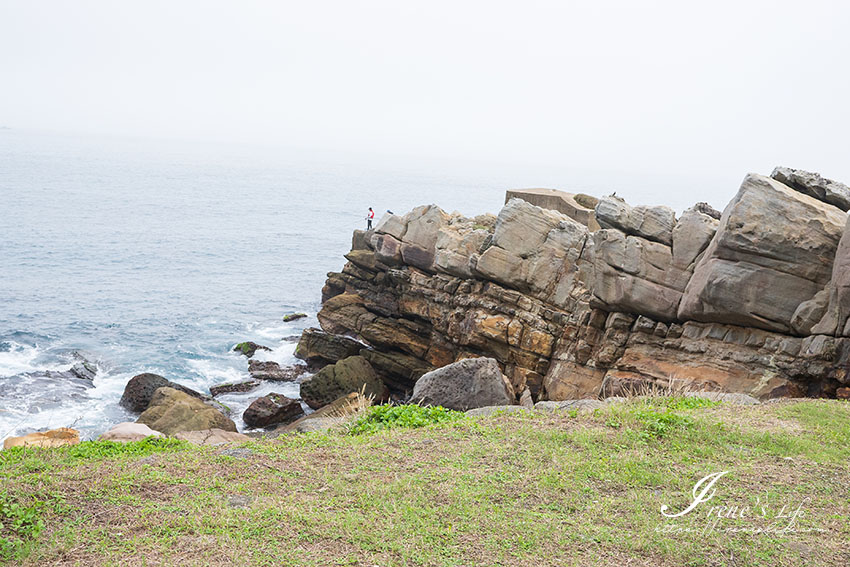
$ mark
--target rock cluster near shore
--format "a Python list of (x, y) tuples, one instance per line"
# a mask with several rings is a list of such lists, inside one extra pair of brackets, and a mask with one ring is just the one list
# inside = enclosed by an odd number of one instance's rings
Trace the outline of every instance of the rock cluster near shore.
[[(407, 398), (424, 372), (467, 358), (494, 358), (513, 390), (514, 399), (561, 400), (615, 396), (644, 389), (690, 389), (736, 392), (760, 398), (840, 395), (850, 380), (850, 235), (847, 223), (850, 191), (843, 185), (806, 172), (778, 167), (771, 176), (747, 174), (737, 194), (721, 214), (702, 202), (678, 216), (668, 207), (631, 206), (613, 195), (594, 202), (572, 196), (562, 204), (548, 192), (515, 192), (498, 215), (467, 218), (432, 205), (418, 207), (404, 216), (386, 214), (372, 231), (356, 231), (342, 272), (328, 274), (318, 319), (325, 334), (313, 329), (301, 338), (304, 352), (317, 352), (316, 337), (336, 349), (328, 364), (354, 356), (364, 359), (393, 396)], [(536, 207), (535, 201), (562, 209)], [(337, 346), (351, 344), (350, 352)]]

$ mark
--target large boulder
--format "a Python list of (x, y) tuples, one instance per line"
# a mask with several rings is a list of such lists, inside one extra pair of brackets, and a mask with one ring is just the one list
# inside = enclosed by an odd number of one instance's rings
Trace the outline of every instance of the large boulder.
[(234, 422), (213, 407), (196, 398), (176, 389), (168, 387), (163, 387), (156, 390), (148, 408), (139, 417), (137, 422), (145, 424), (169, 436), (182, 431), (194, 431), (218, 428), (228, 431), (237, 431)]
[(784, 167), (776, 167), (770, 177), (800, 192), (832, 205), (844, 211), (850, 210), (850, 186), (821, 177), (820, 174), (811, 172)]
[(292, 422), (304, 413), (300, 403), (281, 394), (271, 393), (253, 401), (243, 414), (243, 420), (248, 427), (256, 428)]
[(578, 222), (556, 211), (540, 208), (520, 199), (512, 199), (499, 213), (490, 246), (478, 257), (474, 267), (476, 274), (518, 290), (529, 291), (536, 296), (557, 305), (563, 304), (573, 288), (574, 282), (573, 278), (574, 266), (587, 240), (587, 228)]
[(770, 178), (750, 173), (745, 179), (738, 193), (723, 213), (717, 232), (696, 268), (679, 306), (678, 317), (683, 320), (726, 323), (785, 332), (791, 330), (791, 320), (800, 304), (813, 298), (829, 282), (834, 256), (847, 215), (836, 208), (792, 189)]
[(191, 389), (168, 380), (162, 376), (151, 373), (143, 373), (132, 377), (125, 387), (122, 397), (119, 403), (124, 407), (133, 412), (142, 412), (148, 408), (156, 391), (161, 388), (170, 388), (181, 391), (189, 395), (199, 399), (205, 398), (202, 394)]
[(618, 230), (604, 229), (593, 233), (594, 251), (594, 295), (614, 310), (648, 315), (656, 319), (669, 321), (676, 318), (678, 306), (691, 272), (673, 266), (672, 247), (640, 237), (629, 236)]
[(364, 391), (365, 396), (373, 396), (378, 399), (386, 398), (386, 387), (377, 375), (368, 361), (363, 356), (352, 356), (339, 361), (335, 364), (327, 366), (314, 375), (306, 379), (301, 385), (301, 397), (312, 408), (316, 409), (328, 404), (340, 397), (350, 393)]
[(448, 224), (449, 216), (436, 205), (419, 206), (406, 215), (407, 227), (402, 239), (401, 253), (404, 263), (428, 271), (433, 271), (437, 240), (440, 230)]
[(411, 402), (437, 406), (462, 411), (487, 406), (510, 405), (515, 404), (515, 395), (509, 381), (503, 376), (496, 360), (491, 358), (472, 358), (462, 360), (424, 374), (415, 384)]
[(316, 328), (309, 328), (303, 331), (295, 352), (295, 356), (311, 364), (317, 365), (322, 364), (331, 364), (348, 357), (357, 355), (364, 345), (360, 342), (350, 337), (325, 332)]
[(8, 449), (14, 447), (27, 447), (50, 448), (80, 444), (79, 432), (73, 429), (65, 427), (41, 432), (31, 433), (23, 436), (15, 437), (10, 437), (4, 440), (4, 449)]
[(145, 424), (133, 422), (124, 422), (116, 425), (100, 436), (98, 440), (121, 442), (123, 443), (140, 441), (150, 437), (165, 437), (162, 433), (154, 430)]

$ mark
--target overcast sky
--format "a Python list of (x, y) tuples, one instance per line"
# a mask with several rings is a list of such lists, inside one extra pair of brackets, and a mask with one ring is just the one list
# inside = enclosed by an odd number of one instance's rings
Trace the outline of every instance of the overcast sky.
[(814, 170), (850, 183), (850, 10), (848, 2), (686, 2), (374, 1), (308, 2), (196, 1), (0, 1), (0, 124), (13, 128), (229, 141), (370, 153), (384, 156), (510, 166), (527, 174), (529, 186), (544, 180), (536, 168), (582, 169), (619, 182), (632, 176), (642, 186), (657, 178), (663, 190), (644, 195), (676, 202), (707, 198), (722, 207), (747, 171), (769, 172), (777, 164)]

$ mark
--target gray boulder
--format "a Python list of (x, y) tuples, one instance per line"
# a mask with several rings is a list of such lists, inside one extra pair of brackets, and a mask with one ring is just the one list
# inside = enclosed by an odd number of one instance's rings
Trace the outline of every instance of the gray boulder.
[(800, 304), (813, 298), (829, 282), (834, 257), (845, 221), (846, 215), (834, 207), (792, 189), (768, 177), (750, 174), (745, 179), (738, 193), (725, 210), (716, 234), (697, 265), (683, 296), (678, 312), (679, 319), (732, 324), (785, 332), (790, 331), (792, 318)]
[(438, 406), (461, 411), (487, 406), (515, 405), (515, 394), (509, 381), (503, 376), (496, 360), (491, 358), (472, 358), (459, 361), (425, 374), (416, 382), (411, 400), (415, 403)]

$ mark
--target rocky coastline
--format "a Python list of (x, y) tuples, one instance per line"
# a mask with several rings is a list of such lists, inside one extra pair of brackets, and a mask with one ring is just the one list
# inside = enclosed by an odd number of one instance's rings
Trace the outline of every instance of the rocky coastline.
[(119, 424), (100, 438), (127, 441), (154, 435), (181, 436), (200, 443), (246, 440), (216, 396), (232, 392), (250, 392), (265, 382), (300, 382), (301, 400), (273, 393), (255, 399), (242, 416), (246, 425), (268, 435), (330, 427), (370, 403), (416, 402), (487, 413), (487, 407), (587, 407), (628, 396), (657, 391), (719, 396), (750, 402), (797, 397), (850, 398), (850, 188), (812, 173), (779, 167), (769, 176), (749, 174), (722, 213), (701, 202), (679, 216), (666, 206), (632, 206), (614, 195), (600, 198), (541, 189), (509, 191), (500, 213), (469, 218), (427, 204), (402, 215), (386, 214), (371, 231), (355, 231), (343, 270), (327, 274), (318, 318), (321, 328), (303, 331), (295, 353), (304, 363), (287, 367), (252, 357), (268, 347), (250, 342), (238, 343), (233, 350), (246, 356), (251, 380), (214, 386), (206, 396), (155, 374), (139, 374), (128, 383), (120, 404), (139, 415), (137, 422)]

